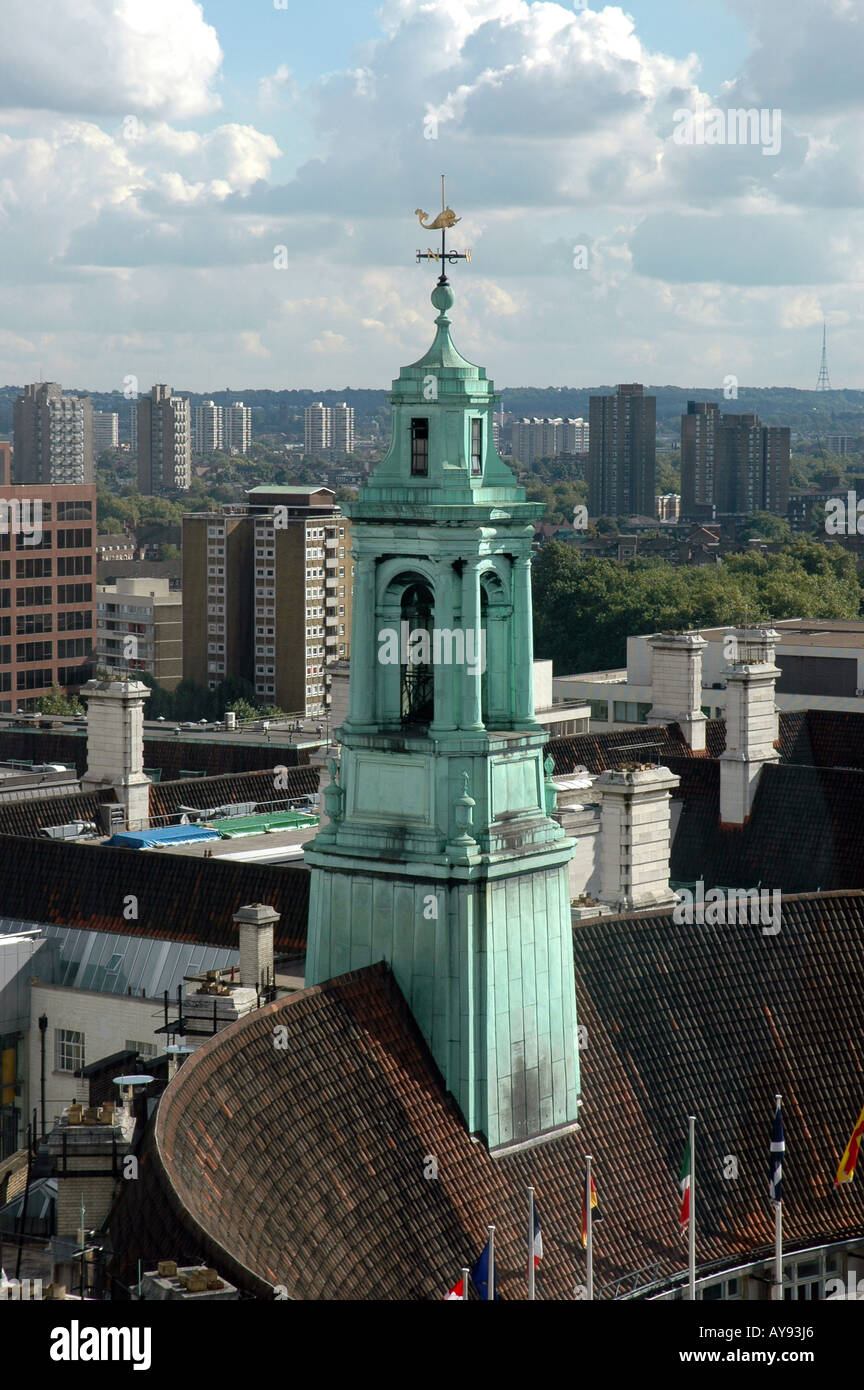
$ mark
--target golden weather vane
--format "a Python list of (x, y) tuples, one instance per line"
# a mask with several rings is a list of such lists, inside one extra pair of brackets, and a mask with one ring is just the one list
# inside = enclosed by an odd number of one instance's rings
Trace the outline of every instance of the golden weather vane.
[[(446, 205), (445, 184), (445, 175), (441, 175), (441, 190), (442, 206), (441, 211), (431, 222), (427, 222), (428, 214), (420, 208), (414, 209), (424, 230), (441, 230), (441, 249), (439, 253), (428, 248), (425, 252), (418, 250), (416, 254), (418, 263), (423, 260), (428, 261), (454, 262), (463, 259), (470, 262), (470, 250), (463, 253), (446, 249), (446, 231), (462, 220)], [(446, 278), (442, 272), (442, 279)]]

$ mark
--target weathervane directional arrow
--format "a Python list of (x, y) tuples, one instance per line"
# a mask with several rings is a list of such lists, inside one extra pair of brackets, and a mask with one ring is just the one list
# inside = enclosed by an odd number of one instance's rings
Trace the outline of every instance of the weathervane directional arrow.
[(446, 205), (445, 186), (445, 177), (442, 173), (441, 182), (442, 209), (432, 222), (427, 221), (428, 214), (419, 208), (414, 210), (425, 230), (441, 230), (441, 252), (428, 249), (424, 252), (418, 249), (416, 256), (417, 262), (428, 261), (442, 262), (442, 273), (438, 281), (446, 283), (446, 275), (443, 268), (443, 263), (452, 263), (462, 259), (469, 263), (471, 254), (468, 250), (463, 253), (453, 250), (448, 250), (446, 244), (446, 234), (448, 229), (453, 227), (462, 218), (457, 218), (453, 210)]

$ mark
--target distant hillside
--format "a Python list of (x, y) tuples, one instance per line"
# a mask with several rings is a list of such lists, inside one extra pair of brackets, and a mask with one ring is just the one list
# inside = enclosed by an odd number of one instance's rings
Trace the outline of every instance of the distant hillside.
[[(738, 398), (725, 400), (722, 389), (645, 385), (646, 393), (657, 397), (657, 422), (662, 431), (678, 435), (680, 415), (686, 412), (688, 400), (717, 401), (723, 413), (756, 412), (765, 424), (788, 425), (794, 430), (804, 433), (813, 433), (817, 421), (821, 431), (864, 433), (864, 391), (842, 390), (827, 392), (806, 391), (788, 387), (760, 388), (739, 387)], [(590, 395), (613, 394), (615, 385), (592, 388), (545, 388), (523, 387), (506, 389), (501, 393), (505, 408), (518, 415), (543, 416), (588, 416)]]
[[(755, 411), (766, 424), (785, 424), (803, 434), (828, 431), (864, 435), (864, 390), (820, 392), (783, 387), (753, 389), (740, 386), (737, 400), (725, 399), (722, 389), (672, 386), (645, 386), (648, 393), (656, 396), (659, 433), (678, 435), (678, 421), (689, 399), (718, 401), (724, 413)], [(343, 400), (355, 408), (358, 431), (367, 432), (375, 420), (381, 425), (389, 414), (386, 391), (345, 387), (340, 389), (267, 390), (249, 389), (188, 392), (177, 386), (180, 395), (188, 395), (194, 406), (209, 398), (222, 405), (241, 400), (253, 409), (253, 428), (256, 435), (275, 432), (297, 435), (304, 407), (317, 399), (329, 405)], [(588, 416), (590, 395), (613, 393), (615, 384), (599, 387), (508, 387), (499, 392), (504, 409), (520, 416)], [(127, 438), (130, 403), (120, 392), (86, 392), (83, 388), (66, 387), (80, 394), (90, 394), (96, 409), (120, 413), (121, 439)], [(22, 386), (0, 386), (0, 438), (11, 438), (13, 401), (22, 392)]]

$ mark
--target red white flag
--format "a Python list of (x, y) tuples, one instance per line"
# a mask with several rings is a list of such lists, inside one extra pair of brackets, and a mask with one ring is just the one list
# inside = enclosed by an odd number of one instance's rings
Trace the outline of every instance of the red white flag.
[(461, 1278), (449, 1291), (443, 1298), (442, 1301), (464, 1301), (464, 1282)]

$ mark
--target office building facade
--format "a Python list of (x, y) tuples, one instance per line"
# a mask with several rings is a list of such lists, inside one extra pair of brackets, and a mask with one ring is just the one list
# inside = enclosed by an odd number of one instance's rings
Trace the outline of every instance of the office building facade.
[(0, 712), (32, 708), (40, 697), (49, 695), (55, 685), (71, 695), (91, 677), (93, 665), (96, 516), (96, 487), (53, 485), (42, 487), (32, 485), (0, 487)]

